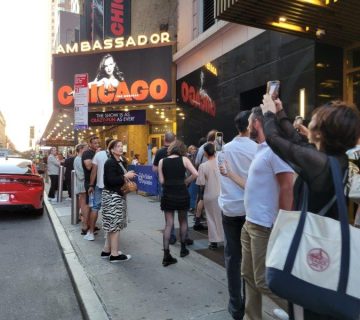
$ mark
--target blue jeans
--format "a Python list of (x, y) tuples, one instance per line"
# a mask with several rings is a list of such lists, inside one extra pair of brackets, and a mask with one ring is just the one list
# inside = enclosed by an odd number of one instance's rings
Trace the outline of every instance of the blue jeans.
[(95, 186), (94, 193), (94, 204), (92, 208), (91, 209), (92, 212), (98, 212), (100, 210), (101, 206), (102, 196), (102, 192), (103, 188), (99, 188), (98, 186)]
[(190, 197), (190, 207), (191, 209), (195, 209), (196, 207), (196, 203), (198, 190), (198, 186), (197, 186), (195, 181), (192, 181), (188, 189)]
[(228, 217), (222, 214), (222, 218), (224, 233), (224, 252), (225, 262), (228, 284), (229, 297), (228, 310), (234, 319), (242, 319), (244, 314), (244, 309), (245, 293), (244, 286), (242, 286), (241, 275), (241, 261), (242, 257), (241, 250), (242, 252), (241, 243), (241, 231), (245, 221), (245, 216)]

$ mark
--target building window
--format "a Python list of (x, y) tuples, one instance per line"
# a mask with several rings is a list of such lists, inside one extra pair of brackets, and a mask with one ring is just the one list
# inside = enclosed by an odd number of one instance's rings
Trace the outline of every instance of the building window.
[(214, 0), (203, 0), (203, 31), (205, 31), (211, 27), (215, 23), (214, 12)]
[(345, 99), (350, 102), (356, 104), (360, 111), (360, 47), (356, 47), (346, 51), (345, 72), (346, 84)]

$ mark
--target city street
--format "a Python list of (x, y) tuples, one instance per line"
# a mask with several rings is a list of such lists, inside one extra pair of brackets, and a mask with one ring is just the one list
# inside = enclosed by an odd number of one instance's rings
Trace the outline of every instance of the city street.
[(0, 18), (3, 75), (0, 79), (0, 320), (241, 320), (360, 319), (360, 259), (356, 259), (360, 250), (360, 0), (264, 0), (260, 1), (234, 0), (20, 0), (3, 2)]
[(46, 213), (42, 217), (31, 215), (27, 212), (22, 213), (16, 212), (1, 212), (0, 219), (0, 251), (1, 261), (0, 266), (1, 280), (0, 301), (1, 319), (31, 320), (66, 319), (82, 319), (81, 312), (67, 271), (53, 229)]
[[(94, 241), (85, 241), (80, 233), (80, 225), (71, 225), (71, 202), (66, 200), (60, 203), (51, 203), (51, 210), (60, 221), (82, 267), (99, 301), (109, 319), (118, 320), (164, 320), (168, 319), (177, 320), (189, 319), (224, 320), (232, 320), (227, 311), (228, 291), (225, 270), (223, 266), (223, 246), (214, 251), (207, 249), (208, 242), (206, 234), (190, 230), (190, 237), (195, 240), (194, 245), (188, 247), (190, 251), (190, 255), (184, 258), (179, 257), (180, 245), (171, 246), (171, 252), (178, 260), (177, 264), (164, 268), (161, 263), (163, 254), (162, 245), (163, 214), (160, 210), (159, 202), (153, 198), (134, 194), (128, 194), (128, 202), (129, 222), (127, 228), (120, 234), (120, 250), (132, 256), (131, 260), (123, 263), (113, 264), (106, 259), (101, 259), (100, 255), (104, 242), (104, 232), (100, 230)], [(263, 319), (267, 320), (272, 319), (271, 314), (274, 305), (268, 300), (264, 298)], [(193, 226), (192, 217), (189, 217), (189, 225)], [(84, 302), (85, 309), (92, 306)], [(100, 217), (97, 225), (102, 226)]]

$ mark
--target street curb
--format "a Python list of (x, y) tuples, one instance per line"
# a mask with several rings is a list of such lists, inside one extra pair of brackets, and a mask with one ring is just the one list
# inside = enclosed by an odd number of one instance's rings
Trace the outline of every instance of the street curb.
[(109, 317), (105, 309), (103, 304), (100, 300), (93, 287), (91, 282), (88, 277), (85, 270), (81, 264), (75, 251), (68, 237), (64, 228), (61, 223), (52, 206), (45, 195), (44, 198), (44, 202), (47, 210), (59, 244), (61, 248), (68, 271), (83, 315), (86, 320), (109, 320)]

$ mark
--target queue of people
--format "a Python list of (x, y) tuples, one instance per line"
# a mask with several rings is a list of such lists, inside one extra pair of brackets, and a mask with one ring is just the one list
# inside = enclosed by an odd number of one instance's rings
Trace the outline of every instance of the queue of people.
[[(329, 315), (318, 314), (313, 310), (302, 309), (275, 295), (267, 286), (265, 275), (265, 258), (270, 235), (279, 210), (299, 210), (304, 196), (304, 185), (308, 185), (308, 210), (316, 214), (333, 198), (334, 192), (328, 156), (333, 156), (338, 160), (343, 176), (347, 172), (349, 160), (358, 161), (360, 134), (360, 115), (356, 109), (341, 101), (334, 101), (314, 110), (309, 126), (289, 121), (281, 101), (265, 94), (261, 106), (238, 113), (233, 121), (238, 134), (228, 143), (221, 147), (221, 158), (217, 152), (215, 137), (217, 130), (211, 130), (198, 150), (194, 145), (187, 148), (172, 132), (165, 133), (165, 146), (154, 153), (153, 169), (158, 175), (161, 186), (160, 208), (164, 215), (163, 248), (162, 266), (167, 267), (178, 262), (170, 253), (170, 246), (176, 243), (174, 220), (177, 212), (180, 229), (180, 257), (185, 258), (189, 253), (187, 246), (194, 244), (188, 233), (188, 211), (195, 212), (194, 230), (200, 230), (201, 218), (204, 209), (207, 222), (209, 249), (216, 250), (224, 241), (224, 255), (229, 295), (228, 310), (233, 319), (262, 319), (262, 296), (267, 295), (279, 307), (272, 312), (279, 319), (337, 319)], [(76, 146), (77, 155), (72, 161), (76, 176), (75, 192), (79, 198), (82, 216), (84, 239), (91, 241), (95, 240), (98, 211), (102, 208), (102, 226), (105, 233), (105, 243), (100, 256), (112, 262), (128, 261), (131, 256), (120, 251), (120, 231), (127, 227), (127, 214), (126, 195), (120, 190), (128, 179), (135, 179), (135, 171), (128, 171), (121, 141), (110, 139), (106, 141), (106, 150), (99, 150), (99, 137), (91, 137), (89, 144), (83, 143)], [(52, 147), (48, 160), (48, 170), (51, 183), (49, 198), (53, 198), (57, 185), (58, 166), (62, 163), (55, 157), (56, 149)], [(329, 218), (338, 219), (337, 208), (333, 203), (325, 214)], [(132, 165), (139, 165), (139, 157), (136, 153)]]

